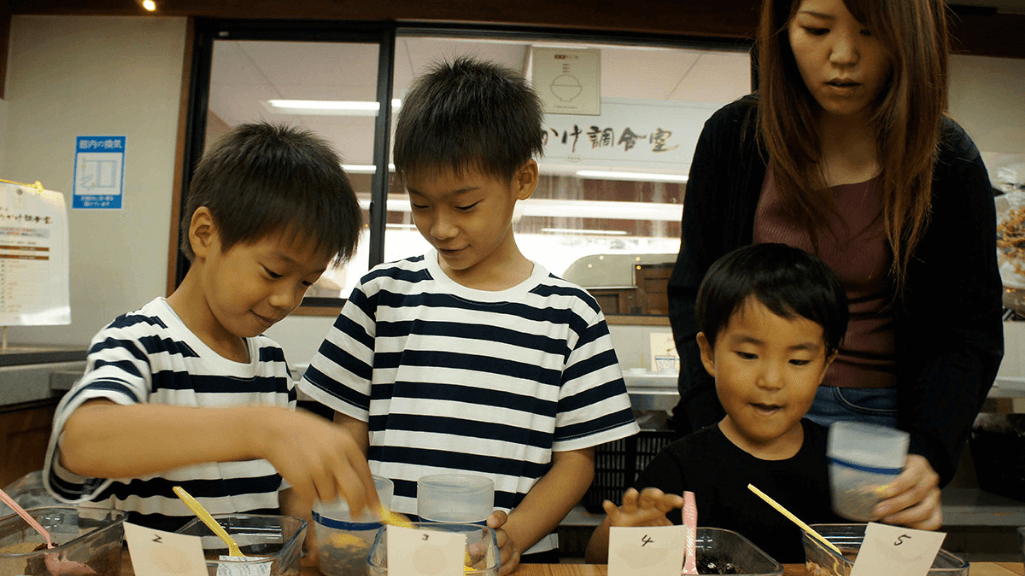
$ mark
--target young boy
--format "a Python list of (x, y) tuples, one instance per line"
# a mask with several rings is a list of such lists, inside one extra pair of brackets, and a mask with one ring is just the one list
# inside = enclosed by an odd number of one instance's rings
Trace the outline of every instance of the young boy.
[(538, 98), (518, 74), (489, 63), (462, 59), (439, 65), (417, 81), (404, 100), (395, 132), (394, 164), (408, 191), (414, 224), (433, 248), (427, 254), (375, 267), (355, 289), (299, 385), (304, 392), (337, 411), (336, 419), (368, 446), (371, 470), (394, 480), (394, 510), (416, 514), (416, 482), (421, 476), (439, 473), (473, 473), (494, 480), (496, 513), (487, 521), (499, 530), (503, 575), (513, 571), (521, 561), (557, 561), (557, 525), (585, 493), (593, 477), (593, 446), (636, 433), (636, 426), (605, 320), (596, 301), (580, 288), (553, 275), (518, 250), (511, 227), (515, 202), (529, 198), (539, 181), (536, 157), (542, 153), (542, 112)]
[(727, 414), (716, 426), (707, 427), (665, 447), (638, 477), (634, 488), (626, 492), (622, 508), (604, 501), (607, 516), (591, 537), (586, 554), (588, 562), (607, 562), (609, 527), (681, 524), (682, 492), (691, 490), (695, 495), (699, 525), (730, 529), (741, 534), (778, 561), (788, 563), (805, 561), (799, 528), (747, 489), (750, 482), (807, 523), (847, 522), (832, 513), (826, 455), (826, 429), (804, 418), (845, 333), (848, 321), (848, 306), (844, 288), (832, 270), (811, 254), (780, 244), (755, 244), (734, 251), (720, 258), (709, 270), (698, 292), (696, 313), (701, 331), (697, 337), (704, 367), (715, 379), (716, 391)]
[(344, 496), (355, 509), (379, 506), (370, 471), (360, 448), (347, 433), (322, 418), (294, 410), (297, 396), (281, 348), (261, 333), (291, 312), (332, 261), (339, 262), (353, 255), (362, 225), (359, 204), (335, 152), (312, 133), (264, 124), (242, 125), (221, 139), (197, 167), (182, 222), (182, 249), (192, 264), (180, 286), (167, 298), (156, 298), (139, 310), (121, 316), (97, 334), (90, 347), (86, 373), (58, 405), (44, 473), (46, 486), (55, 496), (72, 503), (86, 501), (128, 510), (129, 521), (172, 532), (194, 516), (171, 490), (179, 484), (213, 513), (305, 513), (313, 500)]

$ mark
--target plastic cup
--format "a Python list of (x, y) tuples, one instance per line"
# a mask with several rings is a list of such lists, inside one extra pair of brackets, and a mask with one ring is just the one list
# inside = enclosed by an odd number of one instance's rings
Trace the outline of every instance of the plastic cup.
[[(419, 522), (412, 524), (411, 529), (434, 532), (440, 531), (462, 534), (466, 539), (466, 548), (464, 558), (463, 576), (497, 576), (501, 567), (499, 550), (496, 535), (492, 528), (475, 524), (467, 524)], [(386, 527), (379, 530), (369, 555), (365, 560), (369, 567), (369, 576), (388, 576), (388, 529)], [(418, 551), (403, 551), (414, 555)]]
[(910, 436), (905, 432), (884, 426), (855, 422), (837, 422), (830, 427), (827, 442), (832, 502), (832, 509), (840, 516), (860, 522), (867, 522), (877, 520), (871, 511), (880, 500), (879, 490), (903, 471)]
[(420, 519), (426, 522), (471, 523), (484, 524), (494, 510), (494, 483), (489, 477), (466, 474), (441, 474), (421, 477), (418, 482), (417, 493), (417, 508)]
[[(325, 576), (357, 576), (368, 573), (366, 560), (378, 530), (382, 525), (376, 513), (366, 510), (358, 517), (353, 517), (347, 504), (342, 498), (329, 502), (315, 502), (312, 515), (315, 527), (319, 571)], [(390, 509), (395, 485), (390, 479), (374, 475), (374, 484), (383, 506)]]

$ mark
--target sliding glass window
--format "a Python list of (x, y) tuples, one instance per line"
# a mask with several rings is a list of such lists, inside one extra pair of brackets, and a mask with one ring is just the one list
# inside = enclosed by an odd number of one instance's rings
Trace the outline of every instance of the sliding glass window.
[[(338, 307), (361, 276), (378, 263), (424, 253), (430, 247), (412, 224), (408, 198), (391, 165), (390, 145), (394, 116), (413, 80), (435, 63), (465, 55), (494, 61), (524, 74), (546, 103), (545, 154), (540, 161), (541, 182), (532, 197), (521, 204), (514, 218), (518, 244), (525, 255), (556, 274), (580, 284), (596, 296), (607, 314), (666, 314), (665, 283), (678, 250), (684, 191), (694, 146), (704, 121), (719, 107), (751, 91), (750, 64), (747, 47), (670, 45), (640, 38), (558, 35), (551, 33), (412, 28), (362, 30), (353, 37), (344, 26), (319, 25), (316, 33), (303, 32), (300, 24), (253, 27), (208, 23), (199, 30), (209, 36), (210, 45), (198, 52), (192, 110), (192, 161), (196, 161), (205, 145), (240, 123), (262, 120), (306, 127), (328, 140), (339, 150), (364, 208), (365, 227), (360, 251), (345, 267), (327, 272), (303, 304)], [(208, 58), (209, 75), (203, 74), (204, 58)]]

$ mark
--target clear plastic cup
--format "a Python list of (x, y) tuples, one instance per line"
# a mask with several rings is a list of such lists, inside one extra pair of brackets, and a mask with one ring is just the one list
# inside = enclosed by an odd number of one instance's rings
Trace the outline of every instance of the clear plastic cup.
[(910, 437), (906, 432), (883, 426), (856, 422), (837, 422), (830, 427), (827, 444), (833, 510), (839, 515), (854, 521), (865, 522), (877, 520), (871, 511), (880, 500), (879, 489), (894, 479), (903, 469)]
[[(463, 571), (463, 576), (498, 576), (501, 567), (499, 550), (495, 531), (490, 527), (473, 524), (418, 522), (412, 524), (411, 528), (416, 530), (449, 532), (462, 534), (466, 539), (466, 546)], [(369, 567), (369, 576), (388, 576), (388, 531), (386, 527), (378, 531), (369, 556), (365, 560)], [(414, 551), (404, 551), (410, 554)]]
[[(329, 502), (316, 502), (313, 507), (313, 517), (315, 528), (319, 571), (325, 576), (357, 576), (367, 573), (367, 557), (378, 530), (382, 525), (376, 513), (366, 510), (358, 517), (353, 517), (347, 504), (342, 498)], [(380, 476), (374, 475), (375, 488), (383, 506), (390, 509), (395, 485), (390, 479)]]
[(483, 524), (494, 510), (494, 483), (490, 478), (472, 474), (440, 474), (421, 477), (418, 482), (417, 491), (417, 508), (420, 519), (426, 522), (470, 523)]

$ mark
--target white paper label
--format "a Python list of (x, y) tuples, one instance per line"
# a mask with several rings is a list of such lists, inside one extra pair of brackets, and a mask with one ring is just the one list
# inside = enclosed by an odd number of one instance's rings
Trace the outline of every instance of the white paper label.
[(388, 546), (387, 550), (388, 572), (390, 576), (464, 576), (464, 560), (466, 552), (466, 537), (462, 533), (398, 527), (390, 524), (387, 529)]
[(928, 573), (945, 537), (945, 533), (930, 531), (924, 531), (876, 523), (869, 523), (866, 528), (865, 537), (851, 572), (851, 576), (924, 576)]
[(124, 523), (125, 540), (127, 541), (133, 568), (135, 574), (150, 576), (208, 576), (202, 545), (199, 537), (172, 533), (151, 529), (128, 523)]
[(686, 525), (657, 527), (610, 527), (609, 547), (608, 576), (679, 576), (683, 563), (686, 539)]

